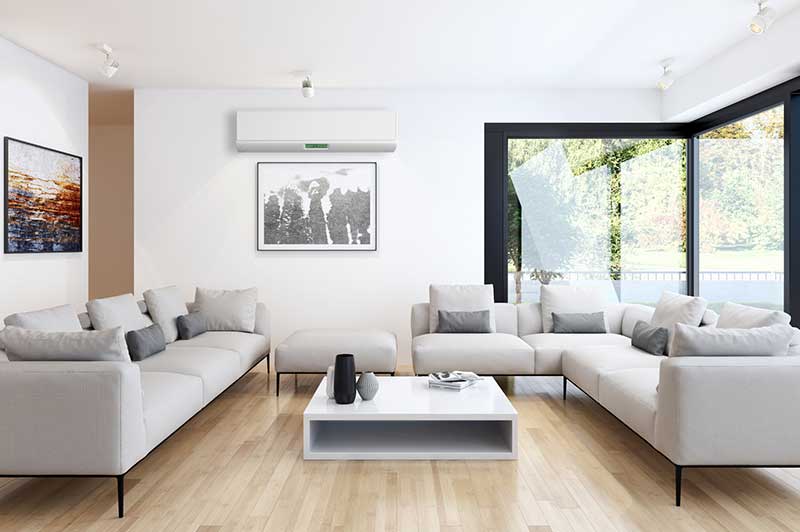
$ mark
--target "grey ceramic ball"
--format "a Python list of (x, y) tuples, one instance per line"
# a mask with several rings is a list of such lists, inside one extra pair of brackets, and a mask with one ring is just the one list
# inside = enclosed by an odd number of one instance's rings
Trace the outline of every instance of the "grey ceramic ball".
[(356, 389), (363, 400), (368, 401), (373, 399), (377, 393), (379, 388), (379, 381), (373, 372), (366, 372), (361, 374), (356, 384)]

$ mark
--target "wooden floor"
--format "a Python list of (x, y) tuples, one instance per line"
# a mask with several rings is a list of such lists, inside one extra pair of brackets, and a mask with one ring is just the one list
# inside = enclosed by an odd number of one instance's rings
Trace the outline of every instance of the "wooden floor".
[(602, 531), (606, 530), (761, 531), (800, 530), (800, 471), (777, 469), (689, 469), (684, 472), (683, 507), (673, 507), (673, 466), (573, 386), (566, 402), (561, 401), (561, 378), (546, 377), (499, 379), (519, 413), (519, 461), (477, 462), (386, 461), (378, 462), (305, 462), (302, 458), (302, 411), (321, 377), (301, 375), (296, 390), (293, 377), (284, 377), (279, 398), (275, 398), (274, 375), (267, 381), (263, 363), (231, 388), (135, 468), (126, 477), (126, 518), (117, 519), (114, 479), (0, 479), (0, 530), (49, 531), (283, 531), (350, 530), (477, 531)]

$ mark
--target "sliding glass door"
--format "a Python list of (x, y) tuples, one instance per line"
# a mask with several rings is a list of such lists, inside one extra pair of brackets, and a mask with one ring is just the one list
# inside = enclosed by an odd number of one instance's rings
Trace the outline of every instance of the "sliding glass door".
[(712, 130), (699, 136), (699, 171), (698, 180), (699, 202), (699, 295), (709, 300), (712, 308), (718, 309), (725, 300), (764, 308), (784, 309), (784, 109), (782, 105)]
[(539, 301), (540, 285), (552, 283), (595, 285), (608, 290), (609, 297), (629, 302), (655, 303), (663, 290), (686, 292), (686, 140), (673, 138), (630, 139), (626, 138), (512, 138), (507, 140), (507, 222), (508, 302)]

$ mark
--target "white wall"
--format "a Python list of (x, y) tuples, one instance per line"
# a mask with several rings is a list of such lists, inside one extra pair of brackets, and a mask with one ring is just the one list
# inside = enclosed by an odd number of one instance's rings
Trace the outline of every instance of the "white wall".
[[(28, 310), (67, 303), (83, 308), (88, 292), (88, 123), (88, 84), (76, 76), (5, 40), (0, 37), (0, 136), (8, 136), (78, 155), (83, 157), (83, 253), (24, 255), (0, 255), (0, 318), (12, 312)], [(6, 193), (3, 185), (0, 189), (0, 199)]]
[[(310, 327), (379, 327), (398, 334), (401, 364), (410, 362), (410, 304), (427, 300), (428, 283), (483, 283), (483, 131), (485, 122), (514, 121), (659, 121), (660, 101), (656, 91), (613, 91), (461, 92), (320, 90), (312, 101), (302, 100), (298, 90), (245, 91), (227, 90), (199, 91), (146, 89), (135, 91), (135, 291), (175, 283), (191, 298), (194, 285), (221, 287), (258, 286), (261, 298), (271, 309), (275, 344), (296, 329)], [(378, 252), (256, 252), (256, 162), (273, 160), (378, 161)], [(399, 113), (400, 145), (394, 154), (239, 154), (234, 149), (234, 110), (250, 108), (299, 108), (316, 107), (386, 107)]]

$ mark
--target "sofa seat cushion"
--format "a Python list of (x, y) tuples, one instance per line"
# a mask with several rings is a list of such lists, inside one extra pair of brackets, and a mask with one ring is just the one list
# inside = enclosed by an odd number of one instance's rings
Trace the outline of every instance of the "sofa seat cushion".
[(246, 372), (261, 358), (270, 350), (269, 342), (266, 337), (258, 334), (228, 331), (209, 331), (187, 340), (179, 340), (170, 345), (174, 347), (186, 348), (205, 347), (230, 350), (238, 353), (240, 358), (240, 372)]
[(598, 346), (630, 346), (630, 339), (619, 334), (569, 334), (540, 333), (523, 336), (522, 340), (534, 349), (534, 373), (541, 375), (562, 375), (562, 355), (565, 349)]
[(657, 387), (659, 380), (659, 368), (635, 368), (608, 372), (600, 375), (598, 388), (599, 402), (613, 414), (638, 434), (650, 443), (655, 445), (655, 423), (657, 392)]
[(487, 375), (520, 375), (533, 373), (533, 348), (517, 336), (501, 333), (477, 334), (434, 334), (416, 336), (412, 342), (412, 356), (415, 374), (424, 374), (439, 371), (465, 370)]
[(565, 350), (562, 358), (563, 374), (571, 381), (596, 400), (600, 400), (598, 392), (599, 379), (601, 375), (614, 371), (638, 368), (658, 368), (665, 357), (651, 355), (631, 346), (599, 346), (595, 347), (577, 348)]
[(175, 344), (170, 344), (165, 351), (151, 356), (137, 363), (143, 372), (155, 371), (175, 373), (199, 377), (203, 383), (203, 400), (206, 405), (242, 375), (239, 353), (230, 350), (204, 347), (194, 347), (190, 349), (185, 347), (175, 347)]
[(147, 453), (169, 436), (203, 407), (203, 381), (198, 377), (174, 373), (150, 371), (142, 371), (141, 378), (144, 418), (146, 435)]

